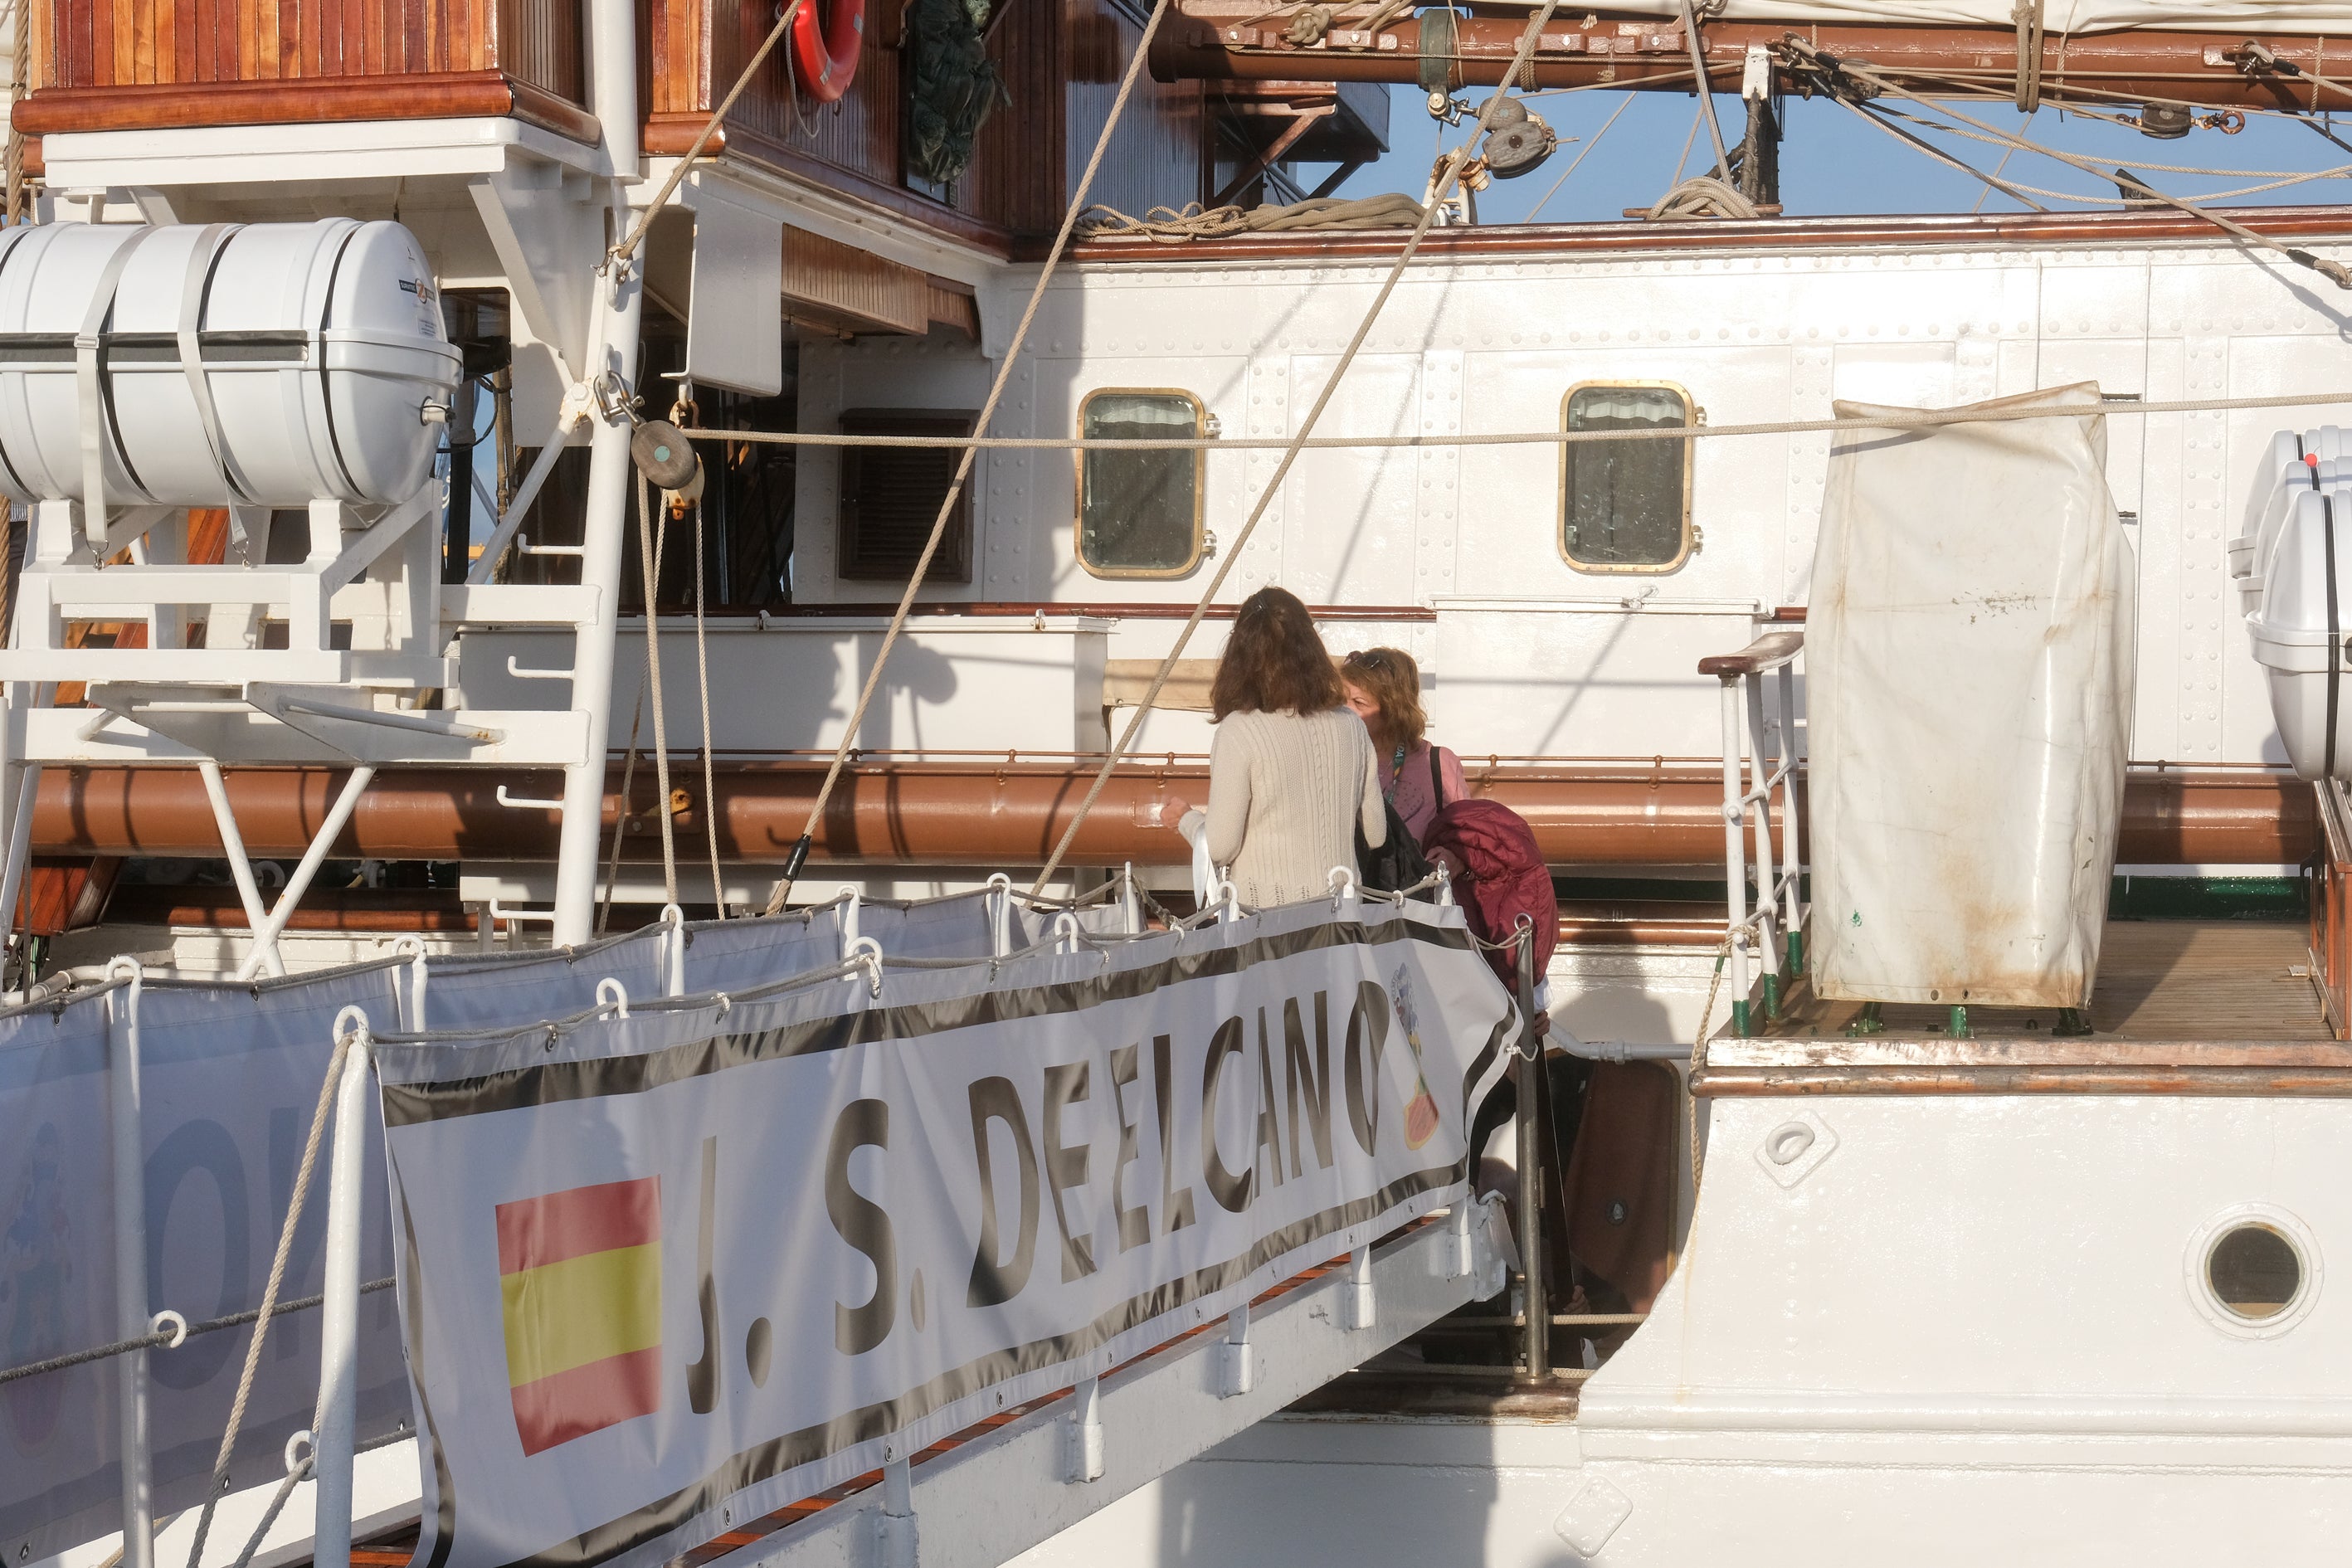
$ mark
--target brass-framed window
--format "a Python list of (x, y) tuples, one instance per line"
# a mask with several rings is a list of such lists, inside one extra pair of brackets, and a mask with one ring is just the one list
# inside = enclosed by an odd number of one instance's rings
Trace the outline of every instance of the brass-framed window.
[[(1079, 563), (1088, 574), (1100, 578), (1161, 579), (1181, 577), (1194, 571), (1202, 557), (1206, 449), (1197, 449), (1082, 450), (1076, 454), (1075, 552)], [(1201, 399), (1190, 391), (1170, 388), (1099, 388), (1087, 395), (1079, 405), (1076, 425), (1080, 439), (1189, 438), (1211, 433), (1212, 422)]]
[[(1559, 550), (1567, 565), (1588, 574), (1666, 574), (1680, 568), (1695, 547), (1692, 521), (1693, 440), (1643, 439), (1564, 443), (1560, 446)], [(1670, 427), (1694, 425), (1695, 405), (1686, 389), (1673, 382), (1580, 382), (1563, 396), (1560, 417), (1563, 431)]]

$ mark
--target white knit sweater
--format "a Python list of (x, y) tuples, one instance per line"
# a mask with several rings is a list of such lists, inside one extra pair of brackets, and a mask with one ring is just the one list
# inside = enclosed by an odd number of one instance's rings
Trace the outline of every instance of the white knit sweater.
[(1227, 870), (1242, 900), (1257, 907), (1298, 900), (1326, 892), (1333, 867), (1356, 868), (1355, 832), (1360, 822), (1367, 843), (1375, 848), (1384, 844), (1386, 819), (1373, 747), (1361, 720), (1342, 707), (1316, 714), (1235, 712), (1218, 722), (1213, 744), (1205, 827), (1210, 857)]

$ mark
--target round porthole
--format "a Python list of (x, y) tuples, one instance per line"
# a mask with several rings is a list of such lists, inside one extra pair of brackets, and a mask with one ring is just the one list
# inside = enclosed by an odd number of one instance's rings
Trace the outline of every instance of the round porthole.
[(2288, 1331), (2311, 1310), (2322, 1283), (2320, 1259), (2315, 1238), (2298, 1218), (2266, 1205), (2243, 1205), (2213, 1217), (2193, 1237), (2184, 1262), (2190, 1296), (2206, 1319), (2236, 1337), (2269, 1337)]
[(2292, 1242), (2273, 1226), (2246, 1222), (2225, 1230), (2213, 1242), (2208, 1253), (2205, 1271), (2208, 1287), (2223, 1309), (2252, 1322), (2266, 1321), (2289, 1309), (2302, 1289), (2303, 1271), (2300, 1258)]

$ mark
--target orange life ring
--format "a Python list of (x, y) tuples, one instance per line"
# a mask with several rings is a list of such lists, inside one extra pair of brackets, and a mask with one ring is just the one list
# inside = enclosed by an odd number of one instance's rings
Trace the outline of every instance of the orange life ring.
[(803, 0), (793, 21), (790, 41), (797, 82), (801, 89), (821, 103), (840, 100), (852, 82), (862, 49), (865, 16), (865, 0)]

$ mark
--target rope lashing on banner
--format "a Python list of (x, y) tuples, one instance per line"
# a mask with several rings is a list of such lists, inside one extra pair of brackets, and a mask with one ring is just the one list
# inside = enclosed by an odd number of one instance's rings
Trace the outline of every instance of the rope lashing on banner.
[(203, 1550), (217, 1502), (226, 1484), (229, 1465), (251, 1394), (271, 1317), (275, 1312), (299, 1222), (303, 1212), (326, 1125), (330, 1119), (346, 1060), (358, 1030), (343, 1027), (352, 1008), (336, 1019), (335, 1043), (330, 1058), (247, 1352), (187, 1562), (187, 1568), (200, 1568)]
[[(867, 710), (971, 474), (976, 453), (968, 449), (960, 460), (856, 702), (800, 836), (766, 904), (765, 913), (781, 912), (813, 845), (814, 834), (850, 752), (856, 744)], [(1013, 375), (1025, 339), (1072, 235), (1151, 48), (1152, 42), (1175, 0), (1157, 0), (1128, 68), (1019, 321), (1003, 351), (1000, 367), (972, 426), (976, 432), (985, 432)]]
[[(0, 1385), (138, 1351), (175, 1348), (189, 1339), (256, 1322), (262, 1313), (257, 1307), (113, 1342), (0, 1370)], [(323, 1293), (277, 1304), (271, 1316), (279, 1317), (320, 1307), (324, 1300)], [(392, 1276), (362, 1284), (362, 1295), (392, 1288), (397, 1282)]]
[[(1432, 187), (1430, 201), (1401, 249), (1385, 279), (1281, 457), (1231, 545), (1221, 550), (1218, 567), (1176, 637), (1116, 744), (1103, 761), (1077, 810), (1032, 886), (1040, 891), (1061, 863), (1122, 756), (1126, 755), (1216, 595), (1244, 553), (1249, 540), (1286, 481), (1287, 476), (1457, 182), (1463, 169), (1507, 95), (1498, 90), (1485, 101), (1473, 132), (1444, 162)], [(1527, 25), (1504, 80), (1512, 80), (1535, 50), (1543, 26), (1551, 18), (1559, 0), (1546, 0)]]
[[(674, 905), (677, 900), (677, 864), (666, 717), (666, 699), (661, 672), (656, 592), (659, 559), (666, 542), (667, 508), (663, 509), (662, 537), (656, 538), (649, 481), (641, 471), (636, 478), (644, 598), (646, 605), (646, 679), (652, 696), (658, 799), (656, 813), (659, 819), (666, 901)], [(622, 806), (625, 816), (628, 803), (625, 800)]]
[[(315, 1468), (316, 1454), (314, 1448), (297, 1464), (289, 1468), (271, 1502), (231, 1568), (247, 1568), (282, 1511), (296, 1485), (310, 1477)], [(354, 1457), (407, 1440), (414, 1435), (402, 1429), (355, 1444), (352, 1450)]]

